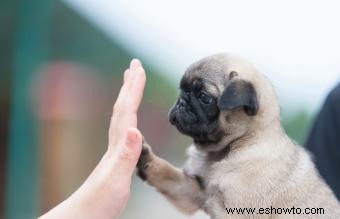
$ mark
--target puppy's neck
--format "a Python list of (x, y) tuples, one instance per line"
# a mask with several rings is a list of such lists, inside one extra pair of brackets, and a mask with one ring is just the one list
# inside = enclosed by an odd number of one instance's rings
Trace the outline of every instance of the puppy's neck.
[(277, 139), (285, 136), (283, 129), (279, 121), (277, 121), (266, 126), (256, 127), (251, 129), (247, 132), (240, 136), (225, 136), (219, 143), (210, 145), (203, 145), (195, 144), (196, 148), (200, 151), (207, 155), (206, 157), (209, 161), (213, 162), (217, 162), (227, 157), (229, 153), (233, 153), (241, 150), (251, 146), (261, 144), (269, 141), (272, 139)]
[(230, 147), (231, 148), (228, 144), (227, 146), (223, 148), (223, 149), (219, 151), (215, 151), (207, 152), (207, 157), (208, 161), (218, 162), (219, 161), (226, 157), (230, 151)]
[(248, 138), (249, 137), (243, 136), (236, 137), (228, 136), (224, 137), (221, 141), (215, 144), (206, 145), (194, 144), (198, 151), (200, 151), (205, 154), (206, 154), (206, 157), (209, 161), (216, 162), (221, 160), (227, 156), (231, 150), (233, 150), (237, 147), (239, 147), (246, 142)]

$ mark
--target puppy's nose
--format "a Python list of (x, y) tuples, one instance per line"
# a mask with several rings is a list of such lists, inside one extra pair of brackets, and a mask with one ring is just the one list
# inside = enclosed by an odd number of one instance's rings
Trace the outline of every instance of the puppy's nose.
[(175, 115), (171, 115), (169, 121), (170, 119), (170, 123), (173, 125), (177, 123), (177, 119)]

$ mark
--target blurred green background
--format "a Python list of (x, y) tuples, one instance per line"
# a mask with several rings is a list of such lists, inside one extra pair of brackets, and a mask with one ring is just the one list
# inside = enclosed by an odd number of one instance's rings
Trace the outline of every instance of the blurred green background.
[[(107, 142), (107, 131), (112, 106), (122, 81), (122, 73), (131, 59), (137, 56), (144, 63), (148, 80), (143, 104), (139, 113), (139, 127), (153, 147), (156, 153), (177, 165), (181, 165), (184, 160), (185, 146), (191, 141), (181, 135), (167, 123), (167, 112), (177, 96), (177, 80), (170, 81), (165, 75), (169, 73), (161, 69), (158, 64), (147, 60), (121, 44), (120, 40), (114, 40), (62, 1), (52, 0), (34, 0), (30, 1), (2, 0), (0, 4), (0, 119), (1, 174), (0, 179), (0, 217), (10, 219), (33, 218), (46, 211), (72, 193), (81, 183), (95, 166), (104, 152)], [(131, 199), (122, 218), (183, 218), (161, 196), (144, 185), (136, 178), (133, 183)], [(283, 124), (288, 134), (302, 145), (312, 121), (312, 113), (300, 106), (283, 111)], [(205, 218), (204, 214), (197, 214), (194, 218)]]

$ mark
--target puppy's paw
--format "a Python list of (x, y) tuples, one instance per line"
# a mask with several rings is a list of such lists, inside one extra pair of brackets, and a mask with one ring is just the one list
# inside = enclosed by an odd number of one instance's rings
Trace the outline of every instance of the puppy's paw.
[(136, 167), (137, 167), (137, 174), (143, 181), (147, 180), (147, 169), (152, 159), (151, 160), (152, 156), (151, 155), (152, 151), (150, 146), (145, 140), (143, 136), (143, 142), (141, 154)]

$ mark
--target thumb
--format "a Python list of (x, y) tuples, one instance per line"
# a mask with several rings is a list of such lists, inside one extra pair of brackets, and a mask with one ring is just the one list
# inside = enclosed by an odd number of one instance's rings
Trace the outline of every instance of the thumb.
[(122, 148), (119, 155), (119, 171), (122, 175), (123, 176), (125, 175), (131, 177), (134, 170), (138, 161), (139, 157), (141, 153), (142, 143), (142, 135), (138, 129), (131, 127), (132, 128), (128, 128), (125, 143)]

